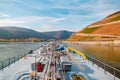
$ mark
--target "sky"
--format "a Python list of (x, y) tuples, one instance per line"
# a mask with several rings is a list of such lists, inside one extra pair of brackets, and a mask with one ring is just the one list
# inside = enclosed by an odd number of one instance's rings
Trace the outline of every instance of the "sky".
[(21, 27), (25, 28), (29, 28), (40, 32), (51, 31), (65, 30), (74, 31), (78, 31), (84, 28), (92, 23), (102, 19), (106, 17), (106, 16), (119, 10), (120, 10), (120, 0), (0, 0), (0, 27), (13, 26)]

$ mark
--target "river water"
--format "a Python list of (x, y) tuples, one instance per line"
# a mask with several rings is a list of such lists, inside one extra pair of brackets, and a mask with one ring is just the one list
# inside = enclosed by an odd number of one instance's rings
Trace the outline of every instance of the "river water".
[(110, 65), (119, 69), (120, 71), (120, 47), (108, 46), (103, 45), (89, 44), (80, 44), (76, 43), (78, 44), (71, 44), (69, 45), (76, 49), (83, 52), (84, 53), (85, 53), (98, 59), (101, 60), (101, 61), (106, 63)]
[[(88, 44), (69, 44), (76, 49), (78, 49), (78, 50), (90, 55), (91, 56), (92, 56), (106, 63), (119, 69), (120, 69), (120, 47), (106, 46), (102, 45)], [(17, 54), (27, 54), (30, 50), (34, 50), (39, 48), (41, 44), (45, 44), (45, 42), (32, 42), (34, 43), (28, 42), (8, 42), (6, 43), (0, 43), (0, 62), (12, 57), (17, 56), (19, 55)]]
[(18, 56), (18, 54), (27, 54), (30, 50), (34, 50), (40, 47), (41, 44), (44, 44), (44, 42), (8, 42), (4, 43), (0, 43), (0, 62), (6, 60), (6, 59), (11, 58), (15, 56)]

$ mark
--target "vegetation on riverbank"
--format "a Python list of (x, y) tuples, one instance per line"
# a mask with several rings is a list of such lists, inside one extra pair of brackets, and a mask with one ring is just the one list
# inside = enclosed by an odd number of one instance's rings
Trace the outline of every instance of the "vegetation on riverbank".
[(36, 38), (29, 38), (27, 39), (0, 39), (0, 42), (39, 42), (44, 41), (44, 39)]
[(71, 35), (67, 40), (70, 41), (109, 41), (120, 40), (120, 11), (116, 12), (99, 21), (93, 23), (89, 25), (83, 29)]

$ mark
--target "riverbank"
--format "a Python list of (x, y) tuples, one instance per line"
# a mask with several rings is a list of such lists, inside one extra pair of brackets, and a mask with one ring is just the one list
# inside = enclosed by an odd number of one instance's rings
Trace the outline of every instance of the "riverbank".
[(65, 43), (69, 43), (82, 44), (89, 44), (100, 45), (109, 46), (120, 47), (120, 40), (116, 40), (112, 41), (62, 41)]

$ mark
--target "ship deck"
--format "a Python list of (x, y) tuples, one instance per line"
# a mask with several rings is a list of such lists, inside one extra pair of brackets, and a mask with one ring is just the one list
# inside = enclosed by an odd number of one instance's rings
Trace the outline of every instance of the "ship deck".
[[(106, 72), (101, 68), (94, 64), (94, 66), (91, 61), (88, 60), (84, 61), (81, 57), (76, 54), (72, 53), (70, 53), (70, 56), (69, 54), (72, 64), (72, 66), (71, 71), (65, 72), (64, 75), (65, 80), (70, 80), (70, 74), (74, 72), (80, 72), (82, 73), (90, 79), (88, 80), (120, 80), (120, 79), (116, 78), (113, 78), (115, 77), (111, 74), (107, 72)], [(34, 63), (35, 61), (35, 57), (26, 57), (28, 58), (23, 58), (7, 67), (2, 70), (0, 70), (0, 80), (14, 80), (16, 75), (17, 78), (16, 74), (18, 74), (22, 72), (27, 72), (31, 71), (31, 63)], [(30, 56), (37, 56), (36, 61), (40, 60), (41, 56), (40, 57), (41, 53), (39, 48), (38, 50), (34, 51), (34, 54), (27, 55)]]

